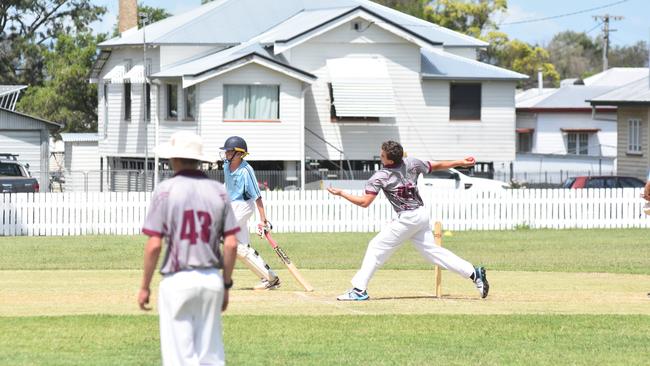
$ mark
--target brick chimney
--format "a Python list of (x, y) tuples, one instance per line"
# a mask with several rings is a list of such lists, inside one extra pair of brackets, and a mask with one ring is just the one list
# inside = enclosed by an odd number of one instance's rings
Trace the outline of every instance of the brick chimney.
[(136, 0), (119, 0), (119, 14), (118, 29), (120, 33), (124, 32), (135, 27), (137, 30), (138, 22), (138, 15), (137, 4)]

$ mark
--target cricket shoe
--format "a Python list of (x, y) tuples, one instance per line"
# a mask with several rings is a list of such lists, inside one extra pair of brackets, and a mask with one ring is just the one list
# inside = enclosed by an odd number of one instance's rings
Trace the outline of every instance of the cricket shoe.
[(489, 288), (489, 284), (486, 275), (486, 271), (484, 267), (475, 267), (475, 275), (474, 282), (482, 298), (486, 298), (488, 296)]
[(366, 290), (361, 291), (361, 290), (354, 288), (352, 289), (351, 289), (347, 292), (337, 297), (337, 300), (342, 301), (364, 301), (369, 299), (369, 295), (368, 295)]
[(279, 288), (281, 283), (279, 277), (276, 277), (270, 281), (263, 279), (262, 280), (259, 284), (253, 287), (254, 290), (258, 291), (271, 290)]

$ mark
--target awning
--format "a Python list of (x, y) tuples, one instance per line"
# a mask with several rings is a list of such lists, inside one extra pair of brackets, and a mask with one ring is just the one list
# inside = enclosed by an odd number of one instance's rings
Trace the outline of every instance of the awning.
[(125, 82), (136, 83), (145, 83), (145, 80), (143, 70), (144, 70), (143, 65), (139, 64), (133, 67), (125, 74), (123, 78)]
[(517, 128), (516, 131), (518, 133), (533, 133), (535, 129), (533, 128)]
[(121, 64), (115, 66), (105, 75), (103, 79), (105, 83), (115, 83), (119, 84), (124, 82), (123, 77), (124, 79), (125, 69), (125, 65)]
[(598, 128), (561, 128), (561, 131), (565, 133), (596, 133), (600, 131), (600, 129)]
[(376, 58), (342, 58), (326, 60), (333, 92), (333, 102), (337, 117), (396, 117), (395, 96), (391, 79), (384, 61)]

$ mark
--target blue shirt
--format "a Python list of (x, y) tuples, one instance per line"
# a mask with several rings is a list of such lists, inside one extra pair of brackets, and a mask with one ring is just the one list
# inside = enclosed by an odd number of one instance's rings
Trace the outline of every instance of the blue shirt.
[(244, 160), (235, 171), (230, 171), (230, 161), (224, 161), (224, 170), (225, 184), (231, 201), (246, 201), (251, 199), (255, 200), (261, 196), (261, 194), (253, 168)]

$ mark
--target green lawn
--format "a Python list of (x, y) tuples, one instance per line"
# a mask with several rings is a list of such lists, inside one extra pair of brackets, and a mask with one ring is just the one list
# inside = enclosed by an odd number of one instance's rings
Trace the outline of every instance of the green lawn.
[[(487, 265), (492, 285), (491, 295), (481, 301), (468, 281), (448, 272), (443, 275), (443, 299), (432, 299), (433, 281), (431, 267), (408, 245), (398, 251), (373, 279), (370, 303), (338, 303), (332, 298), (344, 288), (359, 265), (372, 234), (360, 233), (313, 234), (273, 234), (316, 288), (316, 293), (305, 294), (282, 267), (266, 242), (254, 238), (253, 244), (274, 267), (279, 269), (285, 284), (277, 291), (259, 294), (246, 289), (256, 281), (248, 270), (238, 267), (230, 310), (224, 316), (226, 350), (230, 365), (560, 365), (648, 365), (650, 356), (650, 257), (648, 230), (529, 230), (482, 232), (454, 232), (452, 237), (444, 237), (444, 245), (472, 262)], [(153, 312), (143, 316), (136, 308), (135, 301), (142, 263), (143, 236), (88, 236), (84, 237), (0, 237), (0, 365), (154, 365), (160, 363), (157, 318)]]
[[(528, 315), (494, 316), (430, 315), (340, 316), (270, 316), (225, 316), (224, 329), (228, 362), (233, 365), (517, 365), (647, 365), (650, 354), (650, 316), (568, 316)], [(51, 317), (0, 318), (0, 365), (154, 365), (160, 363), (156, 316), (71, 316), (67, 317)]]
[[(650, 274), (650, 231), (643, 229), (600, 229), (596, 230), (533, 230), (454, 232), (452, 237), (444, 237), (443, 245), (471, 262), (484, 265), (493, 270), (528, 271), (591, 272)], [(0, 270), (31, 269), (140, 269), (142, 265), (142, 250), (145, 240), (144, 236), (84, 236), (80, 237), (0, 237)], [(356, 269), (360, 264), (369, 240), (373, 237), (373, 233), (316, 233), (312, 234), (273, 234), (275, 238), (291, 257), (301, 268), (318, 269)], [(406, 244), (385, 265), (385, 269), (425, 269), (430, 267), (410, 245)], [(253, 236), (252, 244), (270, 262), (275, 255), (267, 243)]]

